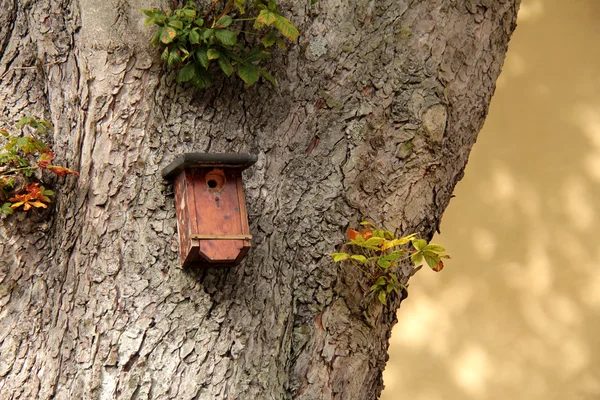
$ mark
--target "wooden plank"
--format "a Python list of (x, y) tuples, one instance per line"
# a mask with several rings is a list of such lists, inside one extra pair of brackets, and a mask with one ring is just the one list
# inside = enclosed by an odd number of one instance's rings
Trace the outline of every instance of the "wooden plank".
[(190, 235), (189, 199), (186, 189), (186, 172), (181, 172), (176, 178), (174, 183), (175, 195), (175, 205), (177, 221), (177, 228), (179, 237), (180, 257), (181, 264), (184, 265), (189, 261), (189, 255), (192, 245), (189, 235)]
[[(242, 229), (239, 200), (237, 189), (237, 181), (240, 171), (233, 169), (224, 169), (226, 181), (221, 191), (215, 192), (208, 187), (206, 180), (206, 175), (211, 169), (199, 168), (195, 170), (197, 174), (194, 181), (194, 192), (196, 205), (197, 231), (191, 234), (198, 235), (234, 235), (247, 234)], [(245, 244), (244, 239), (236, 240), (220, 240), (206, 239), (200, 241), (200, 252), (202, 256), (213, 262), (234, 263)]]
[(201, 239), (210, 240), (252, 240), (252, 236), (245, 234), (247, 235), (242, 234), (238, 235), (222, 235), (202, 234), (201, 234), (190, 235), (192, 239), (203, 240)]

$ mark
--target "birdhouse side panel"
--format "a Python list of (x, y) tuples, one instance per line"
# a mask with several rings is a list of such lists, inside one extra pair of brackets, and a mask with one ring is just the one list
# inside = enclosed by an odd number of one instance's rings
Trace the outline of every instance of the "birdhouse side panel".
[(189, 173), (183, 170), (176, 178), (174, 183), (177, 224), (180, 246), (180, 259), (183, 266), (189, 257), (192, 247), (192, 242), (190, 237), (191, 233), (190, 204), (193, 205), (193, 192), (190, 197), (190, 194), (188, 190), (189, 182)]

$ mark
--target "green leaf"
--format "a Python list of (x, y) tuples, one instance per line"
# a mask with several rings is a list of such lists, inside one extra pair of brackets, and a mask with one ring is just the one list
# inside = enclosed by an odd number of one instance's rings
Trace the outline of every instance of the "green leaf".
[(52, 130), (53, 128), (53, 126), (51, 122), (45, 120), (41, 120), (37, 122), (45, 128), (49, 130)]
[(149, 17), (154, 17), (156, 10), (142, 9), (140, 9), (140, 11)]
[(194, 23), (199, 27), (203, 27), (204, 23), (204, 19), (200, 18), (199, 18), (194, 21)]
[(27, 148), (30, 143), (31, 139), (30, 137), (19, 137), (17, 140), (17, 146), (23, 150), (23, 149)]
[(389, 240), (393, 240), (395, 237), (394, 233), (390, 231), (386, 230), (384, 230), (384, 238), (388, 239)]
[(395, 274), (391, 274), (391, 281), (394, 288), (394, 290), (398, 295), (399, 291), (399, 288), (406, 288), (404, 285), (399, 282)]
[(381, 257), (378, 261), (378, 265), (382, 268), (384, 269), (388, 269), (390, 267), (391, 263), (390, 261), (382, 258)]
[(237, 34), (234, 32), (229, 30), (223, 29), (224, 30), (219, 30), (215, 31), (215, 36), (219, 41), (225, 45), (230, 46), (232, 46), (236, 44), (237, 40)]
[(259, 71), (257, 67), (252, 64), (247, 63), (245, 64), (241, 64), (238, 68), (237, 74), (248, 86), (252, 86), (255, 82), (256, 83), (259, 77)]
[(30, 124), (34, 119), (30, 117), (23, 117), (16, 123), (16, 127), (20, 129), (26, 125)]
[(267, 48), (272, 46), (272, 45), (276, 43), (277, 37), (274, 32), (269, 32), (268, 34), (264, 36), (261, 40), (262, 44)]
[(201, 38), (206, 41), (214, 35), (215, 31), (214, 29), (205, 29), (201, 34)]
[(13, 213), (13, 209), (11, 207), (11, 203), (6, 202), (6, 203), (3, 204), (0, 210), (3, 214), (8, 215), (12, 214)]
[(361, 255), (352, 255), (350, 258), (364, 264), (367, 263), (367, 258), (365, 256)]
[(436, 244), (434, 244), (430, 243), (429, 245), (425, 246), (426, 247), (422, 250), (428, 250), (436, 252), (444, 252), (446, 249), (443, 247)]
[(44, 190), (43, 189), (42, 194), (46, 196), (51, 196), (55, 195), (55, 192), (51, 190)]
[(206, 69), (203, 68), (199, 66), (196, 70), (196, 74), (194, 78), (191, 82), (192, 84), (201, 89), (207, 87), (208, 85), (209, 87), (212, 82), (211, 76)]
[(382, 250), (384, 250), (398, 246), (406, 244), (410, 242), (414, 236), (414, 234), (398, 239), (393, 239), (386, 243), (382, 246)]
[(207, 54), (207, 48), (203, 47), (200, 47), (196, 52), (196, 58), (199, 63), (206, 69), (208, 68), (210, 61)]
[(366, 246), (373, 247), (379, 246), (385, 242), (385, 239), (378, 237), (372, 237), (370, 238), (364, 242), (363, 246)]
[(380, 302), (384, 305), (387, 305), (386, 296), (386, 292), (382, 290), (382, 291), (379, 292), (378, 298)]
[(393, 261), (399, 258), (404, 256), (407, 252), (407, 251), (402, 250), (398, 250), (390, 254), (380, 257), (382, 259), (390, 261)]
[(333, 258), (334, 263), (335, 262), (337, 262), (349, 259), (350, 257), (350, 255), (346, 253), (333, 253), (329, 255)]
[(268, 81), (275, 87), (277, 86), (276, 78), (267, 71), (261, 68), (258, 68), (262, 76)]
[(222, 71), (229, 77), (233, 72), (233, 66), (231, 65), (229, 57), (228, 57), (224, 55), (220, 55), (222, 56), (218, 59), (218, 63)]
[(179, 49), (179, 53), (178, 53), (180, 56), (183, 55), (182, 60), (183, 61), (184, 61), (189, 57), (189, 53), (187, 49), (182, 45), (178, 45), (177, 48), (178, 51)]
[(427, 241), (422, 239), (417, 239), (412, 241), (413, 247), (417, 250), (421, 250), (427, 245)]
[(156, 32), (153, 36), (150, 42), (153, 46), (159, 46), (160, 44), (160, 35), (162, 31), (162, 28), (156, 31)]
[(182, 60), (179, 54), (174, 50), (169, 53), (169, 55), (167, 63), (170, 66), (177, 64), (182, 61)]
[(240, 14), (244, 14), (245, 13), (245, 9), (244, 9), (246, 1), (247, 0), (234, 0), (234, 5), (240, 12)]
[(374, 237), (378, 237), (385, 238), (385, 232), (383, 230), (379, 229), (374, 229), (372, 234), (373, 234)]
[(0, 134), (5, 137), (8, 138), (9, 136), (9, 135), (8, 131), (4, 130), (5, 129), (0, 129)]
[(439, 263), (440, 262), (440, 258), (436, 255), (434, 253), (428, 252), (424, 252), (423, 255), (429, 267), (432, 268), (436, 267)]
[(221, 27), (227, 27), (231, 24), (233, 20), (232, 19), (229, 15), (224, 15), (216, 22), (216, 26)]
[(191, 30), (188, 35), (189, 41), (192, 44), (198, 44), (200, 41), (200, 35), (197, 28), (192, 30)]
[(186, 17), (193, 20), (196, 16), (196, 10), (192, 8), (187, 8), (183, 9), (184, 16)]
[(277, 14), (276, 19), (273, 23), (273, 26), (278, 29), (281, 34), (294, 42), (299, 36), (299, 32), (293, 24), (287, 19), (282, 16), (278, 15)]
[(380, 276), (376, 281), (371, 288), (372, 291), (376, 290), (378, 287), (383, 286), (386, 284), (386, 279), (382, 276)]
[(209, 60), (218, 59), (220, 56), (220, 52), (215, 49), (210, 48), (209, 50), (208, 48), (207, 55)]
[(259, 46), (258, 46), (251, 49), (244, 58), (244, 63), (251, 63), (256, 62), (262, 60), (266, 58), (270, 55), (270, 53)]
[(256, 20), (259, 24), (263, 24), (268, 26), (274, 23), (277, 19), (277, 14), (269, 10), (265, 9), (263, 9), (258, 15)]
[(187, 82), (191, 80), (192, 80), (195, 74), (195, 66), (192, 64), (188, 64), (179, 70), (178, 77), (178, 83)]
[(167, 48), (165, 48), (161, 55), (161, 60), (165, 62), (168, 62), (169, 56), (169, 49)]
[(423, 253), (419, 252), (416, 252), (411, 255), (411, 261), (415, 266), (420, 265), (423, 259)]
[(183, 22), (179, 20), (171, 20), (168, 25), (171, 27), (173, 27), (181, 30), (182, 28), (183, 30)]
[(165, 44), (168, 44), (172, 42), (177, 35), (176, 30), (171, 27), (169, 27), (162, 29), (160, 36), (160, 41)]

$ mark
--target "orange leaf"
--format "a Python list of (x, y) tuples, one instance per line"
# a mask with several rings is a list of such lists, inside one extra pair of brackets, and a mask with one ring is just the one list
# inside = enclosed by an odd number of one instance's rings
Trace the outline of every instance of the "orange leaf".
[(52, 165), (48, 165), (47, 168), (50, 171), (59, 176), (65, 176), (69, 174), (79, 175), (79, 173), (68, 168), (59, 166)]
[(15, 209), (24, 204), (25, 203), (21, 201), (19, 202), (18, 202), (11, 204), (11, 208), (14, 209)]
[(360, 237), (360, 233), (357, 230), (349, 229), (348, 228), (347, 235), (350, 240), (356, 240), (359, 235)]
[(42, 153), (38, 161), (37, 165), (42, 169), (47, 168), (50, 163), (54, 157), (54, 154), (50, 152), (44, 152), (46, 153)]
[(373, 233), (371, 229), (367, 228), (365, 228), (361, 233), (364, 239), (367, 240), (373, 236)]
[(47, 205), (38, 200), (39, 201), (32, 202), (28, 202), (28, 204), (29, 204), (36, 207), (37, 208), (47, 208)]

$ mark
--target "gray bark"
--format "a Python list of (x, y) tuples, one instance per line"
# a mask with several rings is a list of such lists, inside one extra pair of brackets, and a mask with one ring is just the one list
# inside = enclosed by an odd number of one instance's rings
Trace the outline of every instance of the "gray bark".
[[(0, 115), (5, 125), (24, 114), (45, 117), (57, 126), (52, 140), (59, 162), (82, 173), (79, 179), (55, 179), (53, 187), (57, 192), (54, 210), (15, 215), (0, 222), (0, 399), (375, 399), (381, 391), (389, 335), (400, 300), (385, 308), (365, 292), (367, 281), (348, 266), (334, 265), (326, 255), (344, 242), (344, 230), (364, 218), (402, 234), (417, 232), (429, 238), (438, 225), (486, 115), (515, 21), (519, 0), (357, 0), (281, 1), (283, 12), (301, 29), (301, 39), (288, 52), (278, 53), (268, 65), (280, 82), (276, 89), (262, 83), (245, 91), (240, 80), (226, 78), (204, 92), (176, 85), (174, 73), (163, 68), (138, 9), (165, 4), (119, 0), (0, 0)], [(187, 151), (257, 153), (260, 161), (245, 173), (249, 219), (254, 242), (244, 264), (232, 269), (185, 271), (178, 266), (176, 226), (172, 186), (161, 178), (159, 171), (177, 155)], [(407, 280), (412, 268), (401, 271)]]

